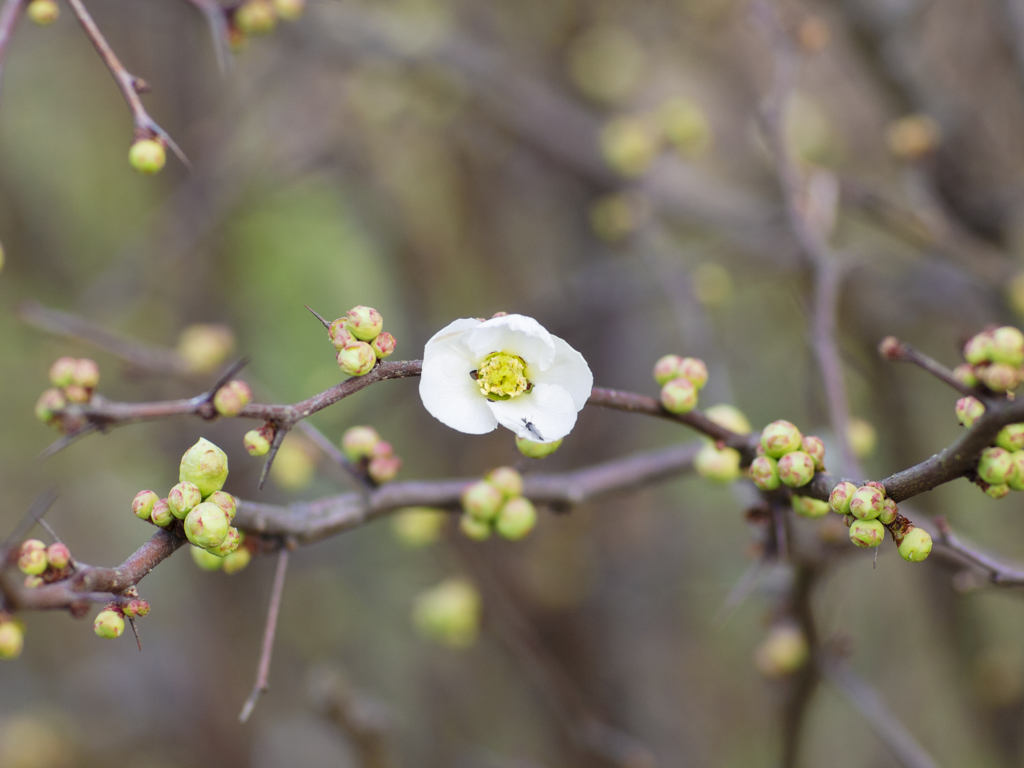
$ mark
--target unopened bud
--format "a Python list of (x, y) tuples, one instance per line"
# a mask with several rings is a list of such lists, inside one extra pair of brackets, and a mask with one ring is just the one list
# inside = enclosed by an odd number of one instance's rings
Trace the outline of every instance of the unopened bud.
[(124, 618), (120, 610), (108, 608), (98, 614), (94, 622), (94, 630), (96, 635), (101, 638), (108, 639), (115, 639), (121, 636), (125, 628)]
[(658, 151), (658, 132), (656, 126), (641, 118), (630, 116), (620, 116), (610, 120), (601, 128), (600, 141), (602, 153), (607, 164), (621, 175), (628, 177), (637, 177), (645, 173), (652, 163)]
[(498, 467), (488, 472), (484, 479), (489, 483), (500, 491), (506, 499), (513, 498), (522, 495), (523, 489), (523, 477), (518, 471), (511, 467)]
[(903, 538), (898, 547), (899, 552), (903, 559), (909, 562), (920, 562), (927, 558), (932, 548), (932, 539), (928, 532), (918, 527), (914, 527), (904, 533)]
[(739, 435), (748, 435), (752, 430), (750, 422), (740, 410), (731, 405), (721, 404), (706, 409), (703, 414), (711, 421)]
[(921, 159), (935, 150), (939, 144), (941, 136), (939, 127), (936, 121), (929, 116), (922, 114), (912, 114), (901, 118), (891, 123), (887, 130), (887, 142), (891, 153), (896, 157), (902, 160), (913, 161)]
[(985, 494), (994, 499), (1000, 499), (1009, 494), (1010, 486), (1004, 483), (1005, 484), (998, 484), (988, 485), (985, 489)]
[(1011, 452), (1012, 469), (1007, 482), (1010, 488), (1016, 491), (1020, 491), (1024, 490), (1024, 450)]
[(850, 525), (849, 533), (851, 541), (856, 545), (860, 547), (872, 548), (880, 545), (884, 539), (885, 528), (881, 523), (874, 519), (858, 519)]
[(75, 374), (76, 362), (75, 358), (66, 356), (57, 359), (51, 366), (49, 370), (49, 377), (52, 384), (56, 387), (66, 387), (74, 382)]
[(524, 457), (535, 459), (542, 459), (558, 450), (564, 439), (560, 439), (545, 443), (531, 441), (516, 436), (515, 441), (516, 447)]
[(204, 374), (213, 372), (226, 360), (235, 347), (235, 336), (229, 327), (216, 324), (196, 324), (187, 327), (180, 335), (177, 347), (178, 354), (185, 362), (190, 372), (197, 374)]
[(121, 609), (124, 616), (130, 618), (139, 617), (143, 617), (150, 612), (150, 606), (148, 602), (137, 598), (134, 598), (121, 605)]
[(525, 497), (519, 496), (505, 502), (501, 509), (495, 522), (495, 528), (500, 535), (509, 540), (519, 540), (526, 536), (535, 526), (537, 522), (537, 515), (535, 507), (530, 500)]
[(866, 520), (875, 519), (881, 515), (885, 506), (885, 492), (876, 486), (866, 485), (857, 488), (850, 500), (850, 514), (859, 519)]
[(478, 631), (480, 615), (480, 597), (475, 587), (468, 582), (458, 579), (450, 579), (443, 582), (436, 587), (421, 594), (416, 600), (413, 616), (416, 627), (426, 637), (453, 647), (467, 647), (475, 641)]
[[(5, 660), (12, 660), (18, 657), (22, 652), (24, 644), (24, 632), (20, 624), (14, 621), (6, 621), (0, 620), (0, 659)], [(35, 3), (41, 0), (34, 0)]]
[(980, 375), (985, 386), (992, 391), (1000, 393), (1015, 389), (1020, 384), (1020, 368), (1004, 363), (993, 363), (980, 370)]
[(367, 467), (367, 473), (371, 480), (378, 485), (392, 481), (396, 477), (402, 466), (402, 461), (398, 456), (380, 456), (371, 458)]
[(206, 549), (215, 548), (221, 544), (227, 536), (230, 528), (230, 520), (224, 510), (215, 504), (204, 502), (192, 509), (185, 518), (184, 528), (187, 537), (192, 544)]
[(162, 142), (152, 139), (139, 139), (132, 144), (129, 151), (129, 161), (132, 168), (139, 173), (145, 175), (152, 175), (158, 173), (166, 165), (166, 151)]
[(350, 376), (364, 376), (372, 370), (377, 361), (377, 357), (370, 345), (362, 341), (357, 341), (339, 350), (337, 357), (337, 362), (343, 373)]
[(976, 369), (971, 365), (966, 362), (955, 367), (953, 371), (953, 377), (958, 381), (968, 387), (974, 388), (978, 386), (979, 380)]
[(767, 456), (778, 459), (791, 452), (800, 450), (803, 437), (799, 430), (790, 422), (783, 420), (778, 420), (766, 426), (762, 432), (760, 442)]
[(371, 342), (371, 346), (377, 358), (382, 359), (391, 355), (394, 351), (396, 347), (396, 341), (393, 335), (388, 332), (382, 332)]
[(19, 550), (18, 567), (25, 575), (39, 575), (46, 571), (48, 564), (46, 553), (46, 545), (41, 541), (37, 539), (30, 539), (23, 542)]
[(194, 545), (190, 545), (190, 550), (193, 561), (200, 569), (208, 571), (216, 571), (222, 569), (224, 562), (224, 558), (220, 557), (213, 553)]
[(492, 533), (492, 526), (490, 521), (480, 519), (466, 513), (460, 516), (459, 523), (459, 527), (463, 534), (469, 538), (476, 541), (482, 541), (488, 539)]
[(230, 527), (226, 536), (220, 545), (208, 549), (210, 553), (222, 558), (238, 550), (243, 540), (243, 534), (236, 528)]
[(685, 357), (680, 361), (677, 376), (688, 380), (699, 390), (704, 387), (708, 379), (708, 373), (706, 365), (703, 361), (697, 358)]
[(482, 480), (471, 484), (461, 493), (461, 503), (465, 512), (481, 520), (490, 521), (499, 513), (504, 497), (502, 492), (488, 482)]
[(332, 322), (329, 328), (329, 336), (337, 352), (358, 340), (349, 330), (347, 317), (343, 317), (337, 319)]
[(234, 519), (236, 513), (237, 505), (236, 499), (232, 495), (222, 491), (217, 491), (205, 499), (206, 502), (215, 504), (221, 508), (228, 516), (230, 520)]
[(741, 456), (737, 450), (727, 447), (718, 450), (713, 444), (707, 444), (701, 448), (694, 459), (694, 469), (701, 476), (718, 483), (729, 483), (738, 479), (742, 473), (740, 468)]
[(35, 414), (38, 419), (44, 423), (49, 424), (53, 422), (55, 414), (66, 407), (67, 401), (60, 389), (52, 388), (44, 391), (39, 398), (35, 406)]
[(73, 379), (72, 383), (87, 389), (93, 389), (97, 387), (100, 379), (100, 371), (97, 363), (90, 359), (83, 358), (75, 361)]
[(991, 358), (993, 362), (1007, 364), (1019, 368), (1024, 362), (1024, 333), (1012, 326), (1004, 326), (991, 331), (992, 343)]
[(305, 10), (306, 0), (273, 0), (273, 5), (279, 17), (286, 21), (292, 21), (296, 20), (302, 16)]
[(68, 566), (71, 559), (71, 555), (68, 547), (64, 544), (60, 542), (56, 542), (46, 547), (46, 557), (47, 561), (52, 568), (59, 570)]
[(81, 404), (89, 402), (90, 398), (90, 391), (84, 387), (76, 384), (71, 384), (64, 388), (63, 393), (68, 402), (72, 403)]
[(342, 452), (350, 462), (357, 463), (362, 459), (370, 457), (371, 453), (376, 445), (381, 442), (380, 436), (373, 427), (365, 426), (354, 426), (344, 432), (341, 441)]
[(240, 546), (238, 549), (224, 557), (222, 568), (226, 574), (232, 575), (244, 569), (251, 562), (252, 554), (250, 550), (244, 546)]
[(277, 15), (273, 4), (267, 0), (247, 0), (235, 11), (234, 22), (239, 30), (248, 35), (257, 36), (262, 36), (270, 34), (276, 26)]
[(857, 490), (857, 486), (849, 482), (845, 481), (837, 484), (830, 494), (829, 500), (829, 504), (832, 510), (839, 514), (850, 514), (850, 505), (852, 498)]
[(195, 483), (204, 498), (222, 488), (228, 475), (228, 462), (226, 454), (218, 447), (203, 437), (183, 455), (180, 466), (179, 481)]
[(252, 399), (252, 393), (248, 384), (240, 380), (234, 380), (229, 382), (217, 391), (213, 400), (214, 407), (220, 415), (227, 417), (237, 416)]
[(748, 471), (751, 480), (760, 490), (769, 491), (777, 489), (781, 482), (779, 476), (777, 460), (767, 456), (758, 456), (751, 464)]
[(398, 511), (393, 517), (391, 527), (394, 536), (404, 545), (411, 548), (424, 547), (437, 541), (440, 536), (441, 530), (447, 515), (443, 510), (427, 507), (410, 507)]
[(175, 518), (169, 507), (168, 501), (165, 497), (164, 499), (158, 499), (154, 504), (150, 514), (150, 519), (153, 524), (163, 528), (169, 527)]
[(815, 436), (806, 436), (802, 438), (802, 448), (804, 452), (811, 456), (814, 462), (815, 470), (819, 472), (825, 472), (824, 462), (825, 448), (823, 441), (819, 438)]
[(172, 513), (176, 518), (184, 520), (190, 511), (202, 501), (202, 496), (199, 489), (193, 482), (181, 482), (173, 487), (168, 493), (167, 502)]
[(810, 518), (819, 518), (828, 514), (831, 508), (828, 503), (814, 498), (804, 496), (794, 495), (791, 501), (792, 507), (794, 511), (802, 516)]
[(265, 426), (257, 430), (251, 430), (246, 433), (243, 438), (243, 445), (248, 454), (255, 457), (265, 456), (269, 452), (273, 438), (273, 427), (269, 428)]
[(59, 18), (60, 12), (58, 4), (53, 0), (31, 0), (26, 7), (25, 12), (29, 19), (37, 25), (43, 27), (52, 25)]
[(382, 332), (383, 320), (378, 310), (360, 305), (349, 310), (347, 314), (349, 331), (359, 340), (369, 342), (378, 336)]
[(654, 379), (659, 386), (663, 386), (673, 379), (679, 378), (679, 367), (682, 361), (681, 356), (670, 354), (659, 358), (654, 367), (653, 372)]
[(661, 404), (669, 412), (675, 414), (685, 414), (692, 410), (697, 405), (698, 397), (696, 386), (688, 379), (679, 377), (670, 381), (663, 386), (660, 395)]
[(993, 339), (991, 334), (987, 332), (982, 332), (969, 339), (964, 348), (963, 353), (964, 357), (969, 364), (976, 366), (992, 361), (993, 346)]
[(810, 653), (809, 645), (801, 629), (794, 623), (788, 621), (774, 626), (755, 654), (755, 663), (759, 672), (769, 678), (778, 678), (794, 673), (806, 664)]
[(883, 359), (892, 361), (897, 360), (902, 356), (903, 350), (901, 342), (894, 336), (889, 335), (883, 338), (878, 347), (878, 352)]
[(886, 498), (884, 501), (883, 509), (878, 518), (877, 519), (882, 525), (890, 525), (895, 521), (898, 515), (898, 508), (895, 502), (891, 498)]
[(1005, 425), (996, 436), (996, 445), (1012, 452), (1024, 449), (1024, 423)]
[(806, 453), (802, 451), (794, 451), (784, 455), (778, 461), (778, 469), (781, 482), (790, 487), (800, 487), (810, 482), (815, 473), (814, 460)]
[(26, 575), (23, 581), (24, 587), (28, 589), (35, 589), (41, 587), (45, 582), (42, 576), (38, 575)]
[(154, 506), (159, 499), (158, 495), (151, 490), (142, 490), (134, 498), (132, 504), (132, 511), (138, 518), (146, 520), (150, 519), (150, 516)]
[(970, 428), (974, 423), (986, 410), (984, 405), (977, 399), (971, 396), (958, 399), (955, 406), (955, 411), (957, 419), (963, 426)]
[(1013, 468), (1013, 463), (1010, 453), (1003, 448), (991, 447), (984, 450), (981, 455), (977, 468), (978, 475), (985, 482), (992, 485), (998, 485), (1006, 483), (1009, 478)]

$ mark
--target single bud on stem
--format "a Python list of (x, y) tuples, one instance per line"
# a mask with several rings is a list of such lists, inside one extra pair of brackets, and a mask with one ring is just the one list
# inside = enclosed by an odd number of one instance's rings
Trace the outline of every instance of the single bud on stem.
[(372, 347), (364, 341), (356, 341), (342, 348), (337, 355), (337, 362), (343, 373), (350, 376), (362, 376), (368, 374), (376, 364), (378, 359)]
[(382, 332), (371, 342), (371, 346), (375, 354), (378, 359), (383, 359), (390, 356), (395, 351), (396, 345), (396, 341), (393, 335), (388, 332)]
[(214, 407), (221, 416), (230, 417), (236, 417), (252, 399), (252, 393), (248, 384), (240, 380), (234, 380), (229, 382), (217, 391), (213, 400)]
[(356, 463), (365, 458), (369, 458), (376, 445), (381, 442), (381, 437), (373, 427), (367, 426), (354, 426), (344, 432), (341, 441), (341, 449), (346, 458), (351, 462)]
[(139, 173), (145, 175), (153, 175), (159, 172), (166, 165), (166, 151), (162, 142), (154, 139), (138, 139), (131, 146), (129, 152), (129, 161), (132, 168)]
[(793, 451), (782, 456), (778, 462), (778, 469), (781, 482), (790, 487), (801, 487), (810, 482), (815, 473), (814, 460), (806, 453), (802, 451)]
[(564, 440), (562, 439), (546, 443), (536, 442), (524, 439), (517, 436), (515, 440), (516, 447), (523, 456), (533, 459), (541, 459), (546, 457), (558, 450)]
[(68, 566), (71, 560), (71, 555), (68, 547), (64, 544), (60, 542), (56, 542), (46, 547), (46, 559), (50, 566), (56, 570), (60, 570)]
[(19, 570), (26, 575), (35, 576), (40, 575), (46, 571), (48, 564), (46, 553), (46, 545), (38, 539), (28, 539), (22, 543), (19, 551), (18, 564)]
[(780, 485), (781, 481), (779, 477), (778, 462), (773, 458), (766, 456), (759, 456), (751, 463), (748, 473), (751, 480), (760, 490), (767, 491), (771, 491), (777, 489)]
[(858, 488), (850, 499), (849, 510), (852, 515), (858, 519), (867, 520), (875, 519), (881, 515), (885, 507), (885, 493), (879, 488), (872, 485), (866, 485)]
[(909, 530), (904, 531), (902, 539), (898, 545), (898, 549), (902, 558), (909, 562), (920, 562), (927, 558), (932, 548), (932, 539), (928, 532), (920, 528), (911, 526)]
[(766, 426), (762, 432), (760, 443), (766, 455), (773, 458), (778, 459), (791, 452), (801, 450), (803, 437), (799, 430), (790, 422), (783, 420), (778, 420)]
[(101, 638), (108, 639), (115, 639), (121, 636), (125, 628), (124, 618), (119, 608), (113, 607), (109, 607), (98, 614), (94, 622), (94, 630), (96, 635)]
[(14, 621), (0, 619), (0, 660), (12, 660), (18, 657), (22, 652), (24, 644), (24, 632), (20, 624)]
[(150, 514), (150, 519), (152, 523), (162, 528), (168, 528), (175, 518), (170, 509), (167, 498), (163, 498), (155, 502)]
[(146, 520), (150, 519), (152, 511), (159, 498), (157, 494), (151, 490), (142, 490), (134, 498), (132, 504), (132, 510), (136, 517)]
[(853, 496), (857, 490), (857, 486), (849, 482), (845, 481), (837, 484), (830, 494), (829, 503), (832, 510), (839, 514), (850, 514), (850, 504)]
[(382, 332), (383, 320), (378, 310), (360, 305), (349, 310), (347, 314), (348, 324), (348, 329), (357, 340), (369, 342), (376, 338)]
[(884, 539), (885, 528), (881, 523), (874, 519), (857, 519), (850, 526), (849, 533), (851, 541), (856, 545), (860, 547), (871, 548), (879, 546)]
[(243, 438), (243, 446), (249, 455), (256, 457), (264, 456), (269, 452), (276, 430), (271, 426), (265, 426), (257, 430), (251, 430), (246, 433)]
[(956, 416), (960, 424), (968, 428), (970, 428), (974, 423), (986, 410), (984, 405), (977, 399), (971, 396), (967, 396), (957, 400), (955, 407)]
[(53, 0), (31, 0), (25, 10), (26, 14), (32, 22), (39, 26), (45, 27), (54, 24), (59, 17), (60, 11), (58, 4)]

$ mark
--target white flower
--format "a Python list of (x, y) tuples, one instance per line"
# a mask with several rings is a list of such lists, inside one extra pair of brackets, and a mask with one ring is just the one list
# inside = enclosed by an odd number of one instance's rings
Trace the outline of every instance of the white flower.
[(553, 442), (568, 434), (591, 393), (594, 378), (583, 356), (561, 339), (551, 334), (532, 318), (516, 314), (509, 314), (484, 321), (470, 318), (456, 320), (434, 335), (425, 346), (419, 390), (425, 408), (438, 420), (456, 430), (471, 434), (482, 434), (494, 430), (499, 423), (521, 438), (535, 442)]

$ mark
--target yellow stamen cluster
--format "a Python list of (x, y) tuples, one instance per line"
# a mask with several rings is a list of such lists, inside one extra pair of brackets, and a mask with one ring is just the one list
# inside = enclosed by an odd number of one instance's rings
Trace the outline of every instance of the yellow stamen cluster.
[(506, 400), (521, 395), (529, 389), (530, 384), (525, 375), (526, 363), (517, 356), (504, 352), (496, 352), (488, 355), (477, 371), (477, 380), (481, 393), (492, 400)]

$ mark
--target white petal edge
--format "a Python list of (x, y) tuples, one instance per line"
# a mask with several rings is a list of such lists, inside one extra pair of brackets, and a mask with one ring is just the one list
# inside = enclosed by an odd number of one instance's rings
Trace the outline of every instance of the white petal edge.
[(470, 375), (476, 366), (476, 358), (463, 343), (465, 332), (479, 325), (479, 321), (474, 319), (462, 319), (454, 322), (437, 333), (425, 346), (419, 388), (420, 397), (425, 408), (432, 416), (453, 429), (470, 434), (484, 434), (494, 430), (498, 422), (487, 406), (487, 401)]
[(577, 412), (584, 407), (591, 394), (593, 387), (593, 376), (588, 364), (582, 355), (561, 338), (552, 335), (556, 351), (555, 357), (551, 366), (545, 370), (534, 370), (528, 366), (527, 378), (535, 384), (547, 384), (559, 386), (567, 391), (571, 397)]
[(518, 437), (535, 442), (552, 442), (566, 436), (576, 424), (577, 412), (571, 396), (565, 389), (552, 385), (539, 384), (535, 386), (532, 392), (506, 401), (487, 401), (488, 406), (499, 423), (515, 433)]
[(452, 322), (434, 334), (426, 344), (424, 350), (424, 362), (432, 354), (444, 349), (465, 349), (468, 353), (469, 349), (465, 344), (464, 335), (469, 331), (479, 326), (483, 322), (475, 318), (461, 318)]
[(466, 344), (480, 359), (493, 352), (506, 352), (519, 356), (529, 365), (533, 366), (538, 370), (546, 370), (555, 358), (556, 348), (552, 335), (533, 318), (517, 314), (510, 314), (485, 321), (467, 333)]

